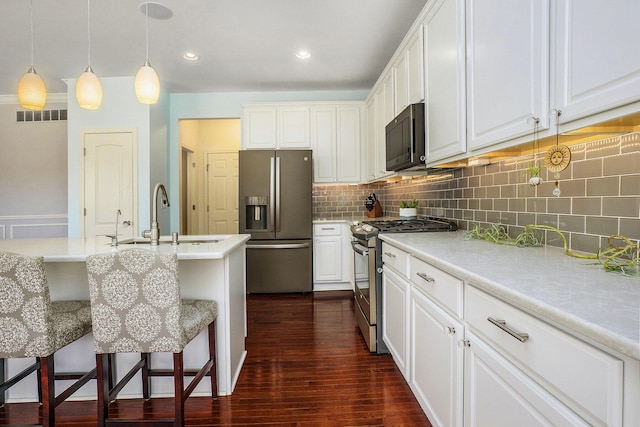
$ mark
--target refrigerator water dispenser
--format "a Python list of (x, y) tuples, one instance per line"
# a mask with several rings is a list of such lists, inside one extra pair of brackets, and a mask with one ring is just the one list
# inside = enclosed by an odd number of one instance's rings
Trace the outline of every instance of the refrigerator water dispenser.
[(246, 230), (267, 230), (267, 197), (261, 196), (248, 196), (245, 198), (246, 214)]

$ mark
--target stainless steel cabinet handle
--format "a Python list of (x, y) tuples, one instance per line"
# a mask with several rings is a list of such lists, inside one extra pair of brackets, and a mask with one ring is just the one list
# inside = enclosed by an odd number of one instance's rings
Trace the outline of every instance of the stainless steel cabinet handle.
[(385, 252), (384, 254), (389, 257), (392, 258), (396, 258), (396, 255), (392, 253), (388, 252)]
[(332, 230), (332, 231), (336, 229), (333, 227), (323, 227), (320, 229), (325, 230)]
[(449, 326), (445, 326), (444, 328), (444, 332), (447, 334), (452, 335), (450, 334), (455, 334), (456, 330), (454, 327)]
[(367, 248), (361, 245), (357, 242), (356, 241), (352, 241), (351, 244), (354, 251), (360, 255), (367, 256), (369, 252)]
[(132, 224), (132, 222), (128, 220), (124, 220), (122, 224), (125, 226), (131, 226)]
[(487, 320), (494, 325), (515, 338), (519, 341), (523, 343), (529, 339), (529, 335), (526, 333), (522, 333), (518, 332), (511, 328), (512, 327), (507, 326), (506, 321), (502, 320), (497, 320), (491, 317), (488, 317)]
[(416, 275), (418, 276), (429, 283), (435, 283), (435, 278), (432, 277), (427, 275), (426, 273), (417, 272)]

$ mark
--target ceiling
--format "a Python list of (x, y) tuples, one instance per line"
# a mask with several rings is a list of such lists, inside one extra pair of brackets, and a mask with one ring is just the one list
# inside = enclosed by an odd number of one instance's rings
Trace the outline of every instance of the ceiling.
[[(149, 19), (149, 61), (158, 73), (163, 87), (171, 93), (258, 91), (359, 90), (371, 88), (427, 0), (157, 0), (174, 12), (170, 19)], [(62, 79), (76, 77), (88, 66), (87, 0), (33, 0), (34, 66), (45, 82), (49, 93), (66, 93), (67, 88)], [(91, 0), (90, 7), (91, 66), (99, 77), (133, 76), (145, 60), (145, 14), (140, 10), (144, 0)], [(30, 66), (30, 2), (26, 0), (1, 0), (0, 52), (3, 62), (0, 72), (0, 95), (15, 94), (18, 81)], [(187, 50), (197, 53), (201, 60), (189, 62), (181, 57)], [(301, 49), (309, 50), (311, 57), (305, 60), (298, 59), (295, 53)]]

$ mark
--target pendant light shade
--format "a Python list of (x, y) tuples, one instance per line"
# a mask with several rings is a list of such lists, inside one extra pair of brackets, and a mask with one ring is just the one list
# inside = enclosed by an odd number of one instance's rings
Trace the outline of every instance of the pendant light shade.
[(17, 94), (21, 107), (30, 110), (42, 110), (46, 103), (47, 95), (45, 83), (40, 76), (36, 73), (35, 69), (32, 65), (27, 72), (22, 76), (18, 83)]
[(18, 83), (17, 94), (20, 105), (24, 108), (30, 110), (42, 110), (46, 102), (47, 94), (45, 84), (41, 77), (37, 74), (33, 65), (34, 48), (33, 43), (33, 0), (30, 1), (30, 24), (31, 46), (31, 65), (29, 69), (21, 78)]
[(99, 79), (93, 71), (90, 66), (78, 77), (76, 84), (76, 98), (79, 105), (83, 108), (93, 110), (97, 109), (100, 107), (103, 97), (101, 84)]
[(90, 0), (87, 0), (87, 9), (88, 23), (87, 27), (88, 43), (88, 60), (89, 64), (84, 72), (80, 74), (76, 82), (76, 98), (78, 103), (81, 108), (93, 110), (97, 109), (100, 107), (103, 97), (101, 83), (91, 67), (91, 56), (90, 19)]
[(137, 71), (135, 78), (135, 84), (134, 82), (136, 96), (139, 102), (146, 104), (155, 104), (158, 100), (160, 92), (160, 85), (158, 76), (155, 70), (150, 65), (147, 60), (144, 65)]

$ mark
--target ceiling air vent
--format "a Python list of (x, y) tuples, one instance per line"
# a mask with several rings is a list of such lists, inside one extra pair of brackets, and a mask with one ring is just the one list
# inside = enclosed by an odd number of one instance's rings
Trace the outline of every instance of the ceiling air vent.
[(16, 111), (16, 122), (21, 123), (48, 122), (67, 121), (67, 109), (55, 109), (57, 110), (23, 111)]

